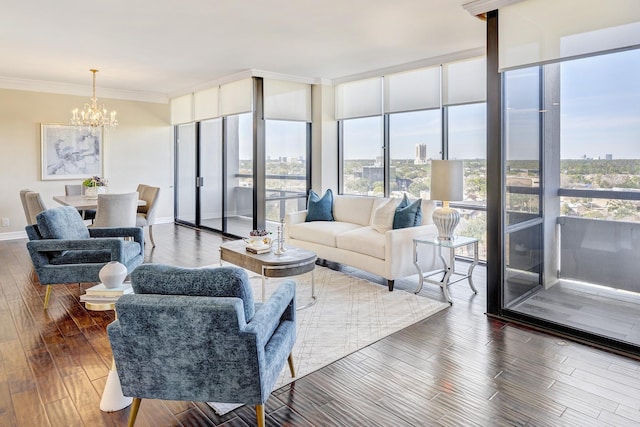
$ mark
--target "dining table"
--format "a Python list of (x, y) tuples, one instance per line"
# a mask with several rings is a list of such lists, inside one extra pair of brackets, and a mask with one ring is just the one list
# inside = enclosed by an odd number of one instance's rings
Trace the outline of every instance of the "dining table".
[[(79, 210), (83, 210), (96, 209), (98, 200), (95, 198), (89, 198), (84, 195), (61, 195), (59, 196), (54, 196), (53, 200), (63, 205), (68, 206), (72, 206)], [(138, 206), (146, 206), (146, 201), (138, 199)]]

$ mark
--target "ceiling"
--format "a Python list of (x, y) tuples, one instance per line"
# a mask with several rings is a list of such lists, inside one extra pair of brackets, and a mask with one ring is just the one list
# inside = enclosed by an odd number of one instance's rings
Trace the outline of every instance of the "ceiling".
[(467, 0), (209, 0), (114, 0), (107, 2), (69, 0), (20, 2), (13, 0), (0, 0), (0, 87), (23, 86), (28, 83), (47, 84), (60, 88), (77, 86), (85, 91), (91, 84), (90, 68), (98, 68), (97, 92), (113, 90), (134, 94), (156, 94), (164, 98), (179, 95), (238, 72), (256, 70), (304, 78), (317, 82), (321, 79), (333, 80), (475, 49), (483, 49), (485, 44), (485, 23), (469, 14), (462, 6)]

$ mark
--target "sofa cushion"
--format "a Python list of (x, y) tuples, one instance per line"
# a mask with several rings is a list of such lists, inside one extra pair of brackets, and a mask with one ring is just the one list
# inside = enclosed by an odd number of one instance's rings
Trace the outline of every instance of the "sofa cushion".
[(422, 201), (419, 199), (413, 202), (409, 202), (405, 192), (403, 199), (398, 206), (396, 210), (393, 222), (393, 229), (399, 229), (422, 225), (422, 218), (421, 207)]
[(371, 221), (373, 203), (376, 199), (375, 197), (367, 196), (345, 195), (336, 195), (334, 198), (334, 208), (333, 212), (335, 220), (345, 222), (357, 224), (364, 226), (369, 226)]
[(338, 248), (370, 256), (384, 260), (385, 258), (385, 238), (377, 231), (371, 227), (359, 227), (359, 228), (339, 234), (336, 238)]
[(36, 218), (39, 231), (43, 239), (58, 239), (77, 240), (90, 238), (89, 232), (76, 208), (69, 206), (63, 206), (46, 210), (39, 213)]
[(336, 247), (336, 236), (347, 231), (362, 227), (357, 224), (335, 221), (314, 221), (295, 224), (288, 226), (290, 239), (296, 239), (331, 247)]
[(380, 233), (384, 233), (387, 231), (392, 229), (396, 210), (396, 200), (390, 199), (383, 202), (376, 208), (375, 208), (372, 216), (371, 225), (372, 228)]
[(334, 219), (332, 212), (333, 208), (333, 194), (331, 189), (328, 189), (321, 198), (315, 191), (311, 190), (309, 195), (306, 222), (316, 221), (333, 221)]

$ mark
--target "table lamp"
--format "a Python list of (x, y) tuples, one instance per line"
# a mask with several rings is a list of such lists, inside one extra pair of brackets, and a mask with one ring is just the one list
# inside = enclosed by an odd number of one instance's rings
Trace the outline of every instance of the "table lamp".
[(439, 240), (453, 240), (455, 227), (458, 225), (460, 216), (457, 210), (449, 207), (449, 201), (459, 201), (463, 200), (463, 160), (431, 160), (431, 200), (441, 200), (443, 204), (442, 207), (435, 209), (432, 215), (433, 222), (437, 226)]

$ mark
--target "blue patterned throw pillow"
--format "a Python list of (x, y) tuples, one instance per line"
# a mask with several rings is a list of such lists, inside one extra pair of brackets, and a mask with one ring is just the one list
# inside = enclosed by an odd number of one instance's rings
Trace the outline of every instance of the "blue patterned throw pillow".
[(332, 190), (329, 188), (321, 198), (315, 191), (311, 190), (309, 194), (306, 222), (317, 221), (334, 221), (332, 212), (333, 202), (333, 197)]
[(412, 227), (421, 225), (422, 221), (421, 202), (422, 202), (420, 198), (413, 202), (410, 202), (405, 192), (403, 199), (396, 209), (393, 224), (393, 229), (398, 229)]

